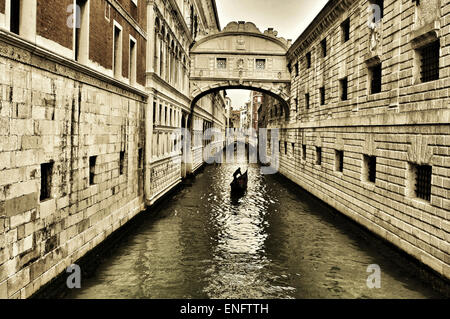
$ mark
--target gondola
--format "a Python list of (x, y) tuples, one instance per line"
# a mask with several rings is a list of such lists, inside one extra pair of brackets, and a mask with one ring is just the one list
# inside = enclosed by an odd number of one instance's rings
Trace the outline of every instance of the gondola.
[(248, 170), (243, 174), (241, 173), (240, 168), (233, 174), (234, 178), (231, 184), (231, 192), (234, 193), (240, 193), (244, 192), (247, 188), (248, 178)]

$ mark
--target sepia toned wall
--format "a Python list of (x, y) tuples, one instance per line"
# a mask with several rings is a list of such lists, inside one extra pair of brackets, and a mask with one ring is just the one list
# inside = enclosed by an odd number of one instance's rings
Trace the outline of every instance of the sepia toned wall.
[[(450, 93), (450, 50), (448, 17), (450, 12), (450, 3), (446, 1), (421, 1), (419, 7), (412, 1), (385, 1), (384, 16), (380, 26), (375, 30), (379, 39), (371, 51), (371, 38), (374, 32), (368, 26), (368, 1), (331, 1), (311, 25), (293, 45), (288, 53), (292, 71), (290, 117), (287, 121), (277, 112), (266, 111), (270, 127), (281, 127), (280, 172), (328, 204), (403, 250), (445, 277), (450, 278)], [(423, 43), (438, 38), (440, 42), (440, 79), (421, 84), (416, 48)], [(410, 164), (432, 165), (431, 200), (427, 201), (414, 197), (415, 180), (410, 175)], [(369, 94), (368, 66), (374, 58), (382, 61), (382, 92), (375, 94)], [(364, 155), (376, 156), (376, 183), (369, 183), (364, 177)], [(340, 25), (348, 16), (351, 22), (350, 40), (343, 43)], [(340, 101), (339, 81), (348, 76), (348, 101)], [(344, 151), (344, 172), (337, 171), (336, 151)], [(327, 38), (328, 55), (322, 58), (320, 42)], [(320, 86), (326, 87), (326, 104), (320, 105)], [(322, 165), (317, 164), (316, 147), (322, 147)], [(306, 52), (311, 52), (312, 60), (311, 69), (306, 67)], [(306, 108), (305, 93), (310, 93), (310, 109)], [(303, 145), (306, 145), (306, 160), (303, 159)], [(418, 19), (422, 11), (427, 13), (427, 17)], [(295, 71), (295, 63), (299, 63), (299, 75)]]

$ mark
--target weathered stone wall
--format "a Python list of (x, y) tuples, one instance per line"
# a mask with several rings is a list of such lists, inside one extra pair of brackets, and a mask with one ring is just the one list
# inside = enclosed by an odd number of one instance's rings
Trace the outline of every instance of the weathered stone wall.
[[(45, 52), (31, 51), (27, 44), (18, 45), (4, 42), (3, 36), (0, 46), (0, 298), (24, 298), (31, 295), (144, 208), (142, 185), (143, 166), (144, 126), (143, 120), (146, 95), (96, 73), (77, 68), (77, 64), (64, 60), (55, 62), (45, 57)], [(50, 191), (49, 198), (41, 199), (42, 180), (42, 163), (53, 163), (51, 178), (46, 180)], [(95, 166), (90, 167), (91, 156), (96, 156)], [(124, 155), (121, 163), (120, 156), (122, 151)]]
[[(287, 122), (280, 116), (269, 119), (270, 127), (282, 127), (280, 172), (319, 198), (405, 251), (444, 276), (450, 279), (450, 73), (450, 23), (450, 2), (440, 0), (440, 5), (432, 10), (428, 8), (439, 3), (422, 1), (419, 8), (413, 1), (385, 1), (384, 18), (375, 30), (368, 28), (368, 1), (340, 1), (353, 4), (349, 7), (328, 7), (312, 26), (320, 31), (308, 30), (296, 41), (289, 53), (292, 65), (300, 63), (298, 76), (293, 68), (290, 118)], [(420, 83), (420, 60), (416, 47), (434, 37), (440, 40), (439, 80)], [(428, 165), (432, 166), (431, 197), (430, 201), (417, 198), (414, 192), (416, 181), (411, 172), (412, 165)], [(382, 62), (382, 88), (380, 93), (369, 94), (370, 79), (368, 69), (373, 61)], [(365, 179), (364, 155), (376, 156), (376, 179), (374, 184)], [(346, 43), (342, 39), (341, 22), (350, 17), (350, 38)], [(348, 100), (341, 101), (340, 80), (348, 77)], [(337, 151), (343, 151), (343, 171), (339, 172)], [(323, 57), (320, 41), (327, 39), (327, 56)], [(325, 104), (320, 103), (319, 87), (325, 87)], [(322, 164), (317, 163), (317, 147), (322, 149)], [(311, 53), (311, 67), (307, 68), (306, 53)], [(417, 19), (421, 12), (427, 12), (427, 18)], [(306, 94), (310, 95), (309, 109), (306, 106)], [(304, 156), (303, 145), (307, 148)], [(329, 12), (331, 19), (325, 17)]]

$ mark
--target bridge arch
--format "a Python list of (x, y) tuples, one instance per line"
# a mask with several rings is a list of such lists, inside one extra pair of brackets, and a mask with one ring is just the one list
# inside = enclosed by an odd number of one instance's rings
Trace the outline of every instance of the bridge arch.
[(267, 94), (277, 99), (283, 107), (285, 116), (289, 116), (290, 85), (291, 81), (286, 54), (292, 42), (277, 36), (277, 32), (272, 29), (268, 29), (262, 33), (252, 22), (231, 22), (221, 31), (197, 38), (191, 49), (190, 95), (192, 99), (191, 112), (199, 99), (210, 93), (226, 89), (245, 89), (257, 91)]

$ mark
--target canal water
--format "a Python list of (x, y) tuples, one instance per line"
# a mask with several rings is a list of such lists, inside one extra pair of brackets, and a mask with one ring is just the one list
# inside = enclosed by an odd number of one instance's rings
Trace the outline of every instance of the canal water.
[[(258, 165), (249, 165), (249, 180), (247, 193), (240, 199), (230, 198), (230, 182), (238, 164), (208, 165), (195, 179), (191, 185), (184, 187), (173, 195), (156, 210), (147, 212), (141, 223), (121, 240), (120, 244), (104, 258), (93, 274), (88, 278), (83, 277), (81, 289), (74, 289), (64, 297), (73, 298), (430, 298), (442, 297), (421, 278), (411, 260), (289, 181), (278, 175), (261, 176)], [(367, 279), (372, 273), (367, 272), (368, 265), (378, 265), (381, 271), (380, 288), (368, 288)], [(248, 164), (241, 164), (244, 172)]]

